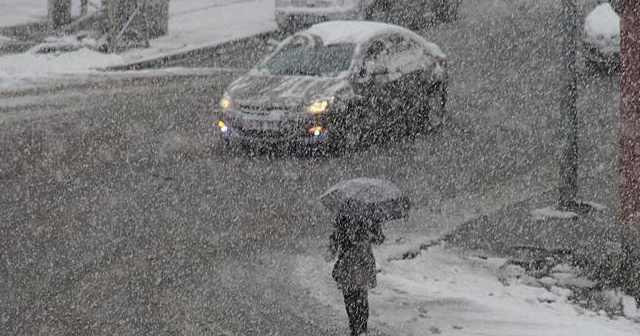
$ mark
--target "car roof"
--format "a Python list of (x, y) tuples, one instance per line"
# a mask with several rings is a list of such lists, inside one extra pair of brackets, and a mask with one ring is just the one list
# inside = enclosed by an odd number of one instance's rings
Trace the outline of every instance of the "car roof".
[(400, 33), (406, 35), (410, 35), (422, 39), (420, 36), (405, 28), (395, 25), (378, 22), (342, 20), (344, 21), (329, 21), (316, 24), (305, 30), (300, 32), (302, 34), (308, 34), (316, 36), (322, 39), (324, 45), (328, 45), (346, 43), (360, 44), (382, 35), (387, 35), (393, 33)]

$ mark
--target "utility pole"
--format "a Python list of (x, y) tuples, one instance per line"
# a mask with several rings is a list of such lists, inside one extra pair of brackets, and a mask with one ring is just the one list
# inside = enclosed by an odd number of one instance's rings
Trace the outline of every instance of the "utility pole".
[(622, 15), (621, 34), (621, 50), (620, 81), (621, 101), (620, 105), (619, 160), (621, 214), (620, 222), (622, 226), (621, 231), (623, 241), (622, 246), (624, 255), (623, 268), (624, 278), (632, 294), (640, 299), (640, 0), (620, 0), (618, 12)]
[(577, 172), (578, 168), (577, 161), (578, 156), (577, 115), (576, 103), (577, 99), (576, 49), (576, 37), (577, 29), (576, 16), (577, 12), (575, 0), (562, 0), (562, 5), (560, 18), (562, 27), (563, 37), (562, 60), (563, 58), (563, 84), (561, 94), (560, 109), (562, 130), (561, 141), (560, 175), (558, 207), (563, 210), (571, 210), (576, 208), (577, 204), (576, 200), (578, 187), (577, 186)]

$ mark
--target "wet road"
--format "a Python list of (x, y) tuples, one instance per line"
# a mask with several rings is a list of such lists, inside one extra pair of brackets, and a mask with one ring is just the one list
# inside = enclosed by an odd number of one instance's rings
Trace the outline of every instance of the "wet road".
[[(238, 74), (230, 70), (192, 70), (189, 75), (151, 75), (141, 78), (90, 79), (66, 87), (2, 95), (0, 106), (0, 239), (0, 334), (240, 335), (337, 335), (344, 332), (346, 320), (309, 298), (292, 277), (294, 255), (321, 253), (328, 234), (330, 217), (316, 200), (321, 191), (342, 179), (363, 176), (393, 179), (413, 200), (417, 209), (439, 212), (445, 200), (478, 194), (535, 169), (543, 172), (535, 182), (556, 185), (560, 59), (556, 1), (467, 0), (460, 21), (429, 28), (421, 32), (448, 52), (452, 82), (450, 94), (450, 122), (443, 130), (420, 138), (372, 148), (342, 157), (303, 157), (225, 154), (211, 149), (211, 110), (224, 88)], [(580, 79), (581, 192), (606, 205), (614, 206), (616, 116), (619, 99), (616, 77), (592, 75)], [(267, 48), (259, 40), (237, 46), (232, 53), (199, 59), (195, 64), (229, 69), (248, 68)]]

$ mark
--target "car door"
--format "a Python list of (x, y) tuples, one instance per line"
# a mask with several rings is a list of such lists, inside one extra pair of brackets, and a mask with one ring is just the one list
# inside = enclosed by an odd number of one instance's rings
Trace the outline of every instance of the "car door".
[(395, 34), (388, 37), (389, 47), (389, 61), (387, 65), (390, 84), (388, 88), (390, 107), (386, 112), (384, 122), (390, 125), (395, 125), (396, 131), (405, 131), (407, 127), (411, 128), (413, 123), (420, 122), (419, 117), (424, 107), (424, 102), (428, 97), (434, 63), (432, 59), (426, 54), (422, 45), (410, 37), (400, 34)]
[(394, 94), (401, 99), (396, 104), (398, 113), (402, 113), (402, 116), (395, 116), (398, 118), (403, 118), (408, 129), (415, 129), (420, 127), (425, 121), (427, 106), (434, 82), (433, 73), (434, 73), (435, 61), (434, 57), (427, 52), (423, 45), (409, 36), (399, 35), (391, 37), (393, 44), (393, 63), (388, 66), (398, 74), (392, 76), (398, 78), (395, 86), (398, 91)]
[[(392, 109), (393, 87), (393, 81), (390, 75), (389, 63), (391, 62), (390, 57), (390, 42), (387, 37), (374, 40), (368, 45), (358, 75), (359, 92), (362, 97), (363, 108), (368, 111), (368, 116), (377, 133), (387, 117), (388, 110)], [(374, 134), (377, 136), (381, 134)]]

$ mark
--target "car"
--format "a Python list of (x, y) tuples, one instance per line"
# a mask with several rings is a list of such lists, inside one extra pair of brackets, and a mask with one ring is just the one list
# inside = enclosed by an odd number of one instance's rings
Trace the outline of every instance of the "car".
[(617, 1), (603, 2), (596, 7), (586, 16), (584, 24), (583, 51), (585, 66), (588, 70), (594, 70), (607, 71), (614, 70), (619, 66), (620, 50), (620, 17), (617, 11)]
[(312, 24), (330, 20), (371, 20), (397, 24), (414, 30), (425, 27), (427, 23), (436, 21), (447, 22), (455, 20), (458, 16), (458, 10), (462, 0), (276, 0), (275, 11), (276, 21), (280, 30), (287, 33), (291, 33), (308, 27)]
[(424, 133), (441, 125), (446, 112), (448, 80), (447, 57), (438, 45), (405, 28), (391, 24), (363, 21), (329, 21), (314, 25), (283, 40), (274, 51), (247, 73), (236, 79), (226, 88), (216, 110), (216, 132), (226, 146), (236, 148), (240, 146), (267, 145), (315, 149), (320, 148), (334, 152), (355, 149), (368, 142), (395, 138), (400, 135)]

